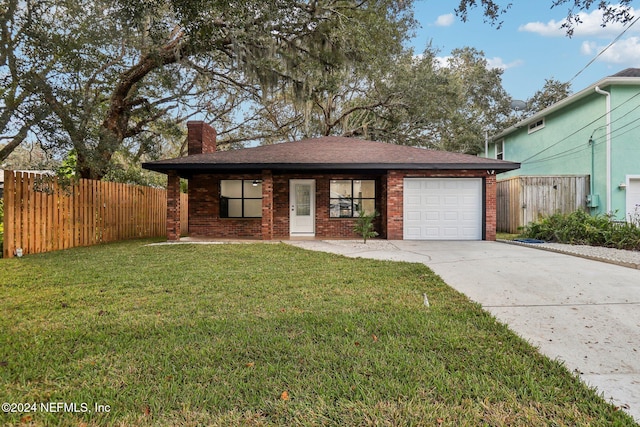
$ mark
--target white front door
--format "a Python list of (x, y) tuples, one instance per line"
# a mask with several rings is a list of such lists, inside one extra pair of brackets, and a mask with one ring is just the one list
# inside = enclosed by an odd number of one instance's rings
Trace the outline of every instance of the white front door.
[(640, 224), (640, 177), (632, 176), (634, 177), (628, 177), (628, 184), (626, 190), (626, 220)]
[(290, 236), (315, 236), (315, 180), (311, 179), (297, 179), (295, 180), (290, 180)]

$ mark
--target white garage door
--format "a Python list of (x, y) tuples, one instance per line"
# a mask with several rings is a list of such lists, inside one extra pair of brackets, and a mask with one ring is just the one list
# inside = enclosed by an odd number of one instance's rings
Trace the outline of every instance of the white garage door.
[(476, 178), (404, 178), (404, 239), (411, 240), (482, 240), (482, 179)]

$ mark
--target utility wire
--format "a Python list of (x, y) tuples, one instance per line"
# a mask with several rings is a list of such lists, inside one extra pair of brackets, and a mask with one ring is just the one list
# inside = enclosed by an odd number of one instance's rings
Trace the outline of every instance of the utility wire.
[[(549, 146), (543, 149), (524, 160), (519, 163), (524, 163), (536, 157), (546, 151), (561, 143), (594, 124), (595, 123), (606, 116), (606, 112), (592, 121), (563, 138)], [(612, 112), (616, 110), (637, 97), (640, 96), (640, 92), (639, 92), (625, 101), (620, 104), (611, 110)]]
[(634, 24), (640, 20), (640, 16), (632, 22), (608, 45), (603, 49), (592, 59), (577, 73), (566, 83), (570, 84), (583, 72), (598, 59), (601, 55), (618, 41)]
[[(608, 45), (603, 49), (566, 83), (570, 84), (574, 80), (592, 64), (607, 50), (617, 42), (634, 24), (640, 20), (640, 16), (634, 20)], [(607, 114), (604, 114), (581, 128), (563, 138), (555, 143), (522, 161), (520, 163), (522, 164), (528, 162), (533, 163), (554, 158), (554, 156), (550, 156), (544, 159), (540, 159), (530, 162), (529, 161), (551, 148), (568, 139), (586, 128), (605, 116)], [(640, 93), (638, 93), (613, 109), (613, 111), (638, 96)], [(623, 116), (621, 118), (638, 108), (638, 106)], [(616, 132), (614, 130), (610, 133)], [(628, 126), (628, 124), (622, 127)], [(630, 130), (636, 129), (634, 128)], [(561, 154), (566, 152), (562, 152)]]
[[(527, 162), (526, 164), (530, 165), (547, 161), (579, 153), (586, 150), (590, 147), (587, 145), (579, 145), (543, 158), (541, 158)], [(611, 132), (611, 136), (612, 140), (620, 137), (640, 127), (640, 118), (638, 118), (622, 126)], [(597, 138), (591, 138), (591, 142), (596, 145), (604, 144), (604, 138), (607, 136), (605, 135)], [(633, 125), (633, 123), (637, 125), (624, 131), (624, 132), (613, 135), (616, 131), (619, 131), (626, 127)]]

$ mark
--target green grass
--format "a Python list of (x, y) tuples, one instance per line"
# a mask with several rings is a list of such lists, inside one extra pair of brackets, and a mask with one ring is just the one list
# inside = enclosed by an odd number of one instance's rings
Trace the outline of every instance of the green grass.
[[(630, 418), (604, 401), (558, 363), (543, 356), (484, 311), (447, 286), (424, 265), (357, 259), (307, 251), (280, 244), (253, 244), (144, 246), (150, 241), (134, 241), (0, 260), (0, 402), (58, 402), (110, 406), (110, 412), (13, 413), (0, 415), (0, 424), (61, 425), (346, 425), (431, 426), (634, 425)], [(429, 294), (430, 307), (423, 306), (423, 292)]]
[(500, 240), (514, 240), (520, 236), (519, 234), (505, 233), (500, 232), (496, 234), (496, 238)]

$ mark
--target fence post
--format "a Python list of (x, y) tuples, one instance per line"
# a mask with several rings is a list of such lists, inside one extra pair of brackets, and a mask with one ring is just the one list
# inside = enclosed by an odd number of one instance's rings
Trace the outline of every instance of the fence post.
[(10, 258), (14, 256), (15, 249), (15, 245), (14, 241), (15, 237), (14, 222), (15, 189), (15, 181), (14, 172), (9, 170), (4, 170), (4, 181), (5, 185), (4, 190), (4, 230), (3, 257)]

